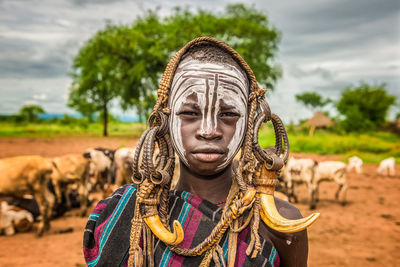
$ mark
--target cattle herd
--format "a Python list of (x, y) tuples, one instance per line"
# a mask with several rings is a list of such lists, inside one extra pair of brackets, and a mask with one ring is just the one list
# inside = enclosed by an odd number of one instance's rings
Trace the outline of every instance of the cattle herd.
[[(131, 182), (132, 162), (135, 150), (131, 148), (120, 148), (116, 150), (101, 148), (89, 148), (82, 154), (69, 154), (53, 158), (47, 158), (35, 155), (29, 156), (22, 156), (0, 159), (0, 234), (12, 235), (16, 232), (23, 232), (31, 230), (35, 221), (39, 222), (37, 228), (37, 235), (41, 236), (50, 226), (51, 219), (62, 215), (71, 208), (80, 207), (80, 216), (86, 216), (88, 207), (91, 201), (90, 194), (96, 191), (101, 191), (104, 198), (110, 195), (117, 187)], [(294, 187), (304, 182), (308, 187), (310, 208), (314, 209), (318, 201), (320, 183), (325, 180), (336, 182), (339, 186), (336, 195), (336, 199), (340, 199), (343, 204), (346, 200), (347, 181), (346, 174), (354, 168), (357, 173), (362, 173), (362, 160), (355, 156), (350, 158), (348, 164), (336, 161), (319, 162), (309, 159), (290, 158), (280, 173), (280, 191), (284, 193), (290, 201), (298, 202)], [(377, 171), (381, 175), (394, 176), (395, 158), (388, 158), (381, 162)], [(176, 163), (173, 181), (173, 187), (179, 176), (179, 164)]]
[[(346, 204), (347, 178), (346, 174), (354, 169), (357, 173), (361, 174), (363, 162), (359, 157), (355, 156), (348, 159), (350, 160), (348, 164), (338, 161), (324, 161), (318, 162), (312, 159), (304, 158), (299, 159), (291, 157), (281, 171), (279, 179), (280, 183), (279, 190), (287, 196), (289, 201), (297, 202), (298, 200), (295, 191), (296, 185), (302, 184), (306, 184), (309, 196), (309, 208), (314, 210), (319, 199), (319, 186), (322, 181), (333, 181), (338, 184), (338, 188), (335, 194), (335, 198), (343, 204)], [(377, 175), (382, 175), (395, 176), (395, 159), (391, 157), (381, 161), (377, 170)]]
[(29, 156), (22, 156), (0, 159), (0, 233), (7, 235), (12, 235), (16, 232), (28, 231), (32, 228), (34, 221), (38, 221), (37, 233), (40, 237), (50, 226), (50, 220), (61, 215), (71, 208), (80, 207), (80, 214), (85, 217), (90, 201), (90, 193), (101, 189), (104, 198), (119, 186), (130, 182), (130, 163), (134, 150), (129, 148), (122, 148), (115, 150), (100, 148), (92, 148), (81, 154), (68, 154), (53, 158), (47, 158), (35, 155)]

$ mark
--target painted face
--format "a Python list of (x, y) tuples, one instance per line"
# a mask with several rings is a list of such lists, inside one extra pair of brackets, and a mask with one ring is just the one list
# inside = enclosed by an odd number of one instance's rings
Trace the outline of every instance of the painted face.
[(241, 146), (246, 128), (248, 89), (249, 85), (247, 77), (237, 66), (225, 64), (206, 63), (193, 60), (183, 60), (176, 71), (171, 88), (170, 101), (171, 113), (169, 125), (173, 143), (181, 161), (190, 169), (201, 174), (212, 174), (223, 170), (232, 160)]

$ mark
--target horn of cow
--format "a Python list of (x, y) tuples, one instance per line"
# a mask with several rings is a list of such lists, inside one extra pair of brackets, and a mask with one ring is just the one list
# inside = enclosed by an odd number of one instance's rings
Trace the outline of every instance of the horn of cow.
[(161, 221), (159, 217), (159, 215), (155, 215), (143, 218), (144, 221), (151, 230), (156, 237), (166, 244), (173, 245), (177, 245), (179, 244), (183, 241), (184, 237), (184, 232), (180, 223), (176, 220), (174, 220), (173, 225), (174, 232), (172, 233), (167, 229), (164, 226)]
[(287, 233), (291, 233), (298, 232), (305, 229), (315, 222), (320, 215), (320, 213), (314, 213), (305, 218), (294, 220), (288, 219), (281, 216), (278, 211), (275, 204), (274, 193), (275, 183), (274, 185), (274, 180), (276, 180), (276, 172), (267, 170), (264, 164), (261, 168), (261, 179), (256, 180), (262, 180), (257, 183), (257, 195), (260, 199), (261, 205), (260, 215), (265, 224), (271, 228), (279, 232)]

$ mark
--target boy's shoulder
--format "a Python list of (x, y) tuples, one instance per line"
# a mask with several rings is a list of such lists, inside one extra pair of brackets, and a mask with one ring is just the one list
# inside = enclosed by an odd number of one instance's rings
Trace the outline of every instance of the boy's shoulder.
[(298, 219), (303, 218), (303, 217), (299, 210), (296, 206), (289, 202), (285, 200), (275, 197), (275, 201), (276, 207), (281, 215), (286, 218), (289, 219)]
[[(295, 266), (302, 267), (307, 266), (308, 250), (308, 243), (307, 230), (303, 230), (299, 232), (293, 233), (284, 233), (278, 232), (270, 228), (262, 222), (259, 230), (261, 235), (272, 242), (277, 250), (280, 257), (280, 266), (284, 267), (287, 266)], [(279, 213), (284, 217), (288, 219), (299, 219), (303, 217), (298, 208), (289, 202), (276, 197), (275, 196), (275, 201), (276, 207)]]

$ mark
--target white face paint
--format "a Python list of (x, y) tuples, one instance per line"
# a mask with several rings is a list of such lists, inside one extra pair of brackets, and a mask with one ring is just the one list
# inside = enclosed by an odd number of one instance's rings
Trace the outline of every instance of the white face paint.
[(190, 167), (185, 156), (185, 151), (182, 140), (181, 127), (181, 119), (177, 114), (183, 105), (187, 103), (187, 97), (195, 95), (197, 99), (197, 105), (201, 112), (201, 122), (199, 132), (206, 135), (210, 133), (215, 132), (218, 127), (218, 117), (221, 110), (220, 104), (223, 102), (223, 104), (234, 108), (235, 113), (240, 114), (239, 118), (236, 123), (236, 130), (228, 146), (228, 151), (226, 161), (217, 168), (221, 170), (229, 164), (238, 151), (243, 140), (246, 127), (248, 93), (249, 83), (247, 78), (243, 72), (237, 67), (232, 65), (200, 62), (195, 60), (184, 61), (179, 66), (176, 72), (172, 83), (169, 101), (171, 111), (170, 124), (169, 124), (173, 142), (177, 152), (181, 160), (186, 166)]

